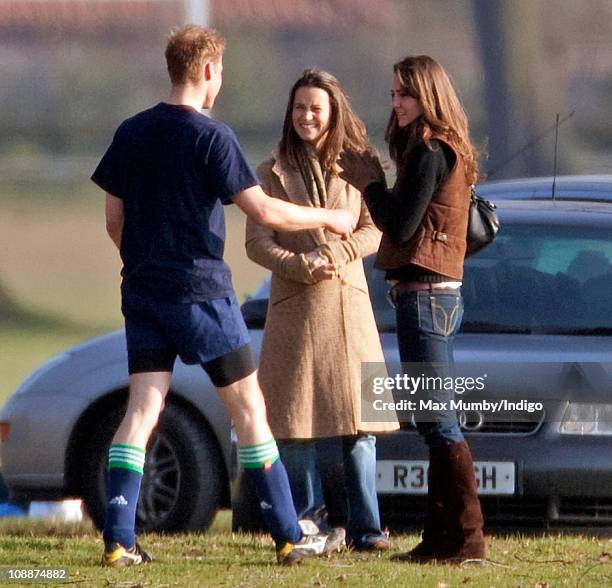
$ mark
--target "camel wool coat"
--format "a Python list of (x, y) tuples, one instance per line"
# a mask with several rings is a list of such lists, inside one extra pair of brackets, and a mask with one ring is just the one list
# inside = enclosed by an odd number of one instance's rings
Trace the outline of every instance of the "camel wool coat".
[[(380, 432), (398, 429), (397, 422), (361, 422), (361, 362), (385, 362), (370, 300), (361, 258), (377, 251), (381, 235), (372, 220), (360, 192), (334, 174), (327, 185), (327, 208), (346, 208), (359, 218), (358, 227), (349, 239), (341, 240), (339, 236), (322, 229), (280, 233), (247, 221), (246, 250), (252, 260), (272, 271), (271, 289), (259, 368), (259, 379), (266, 402), (268, 418), (273, 433), (277, 439), (307, 439), (355, 434), (359, 431)], [(312, 206), (301, 174), (280, 161), (275, 153), (272, 158), (262, 163), (257, 172), (265, 191), (271, 196), (301, 205)], [(332, 262), (339, 264), (339, 278), (315, 282), (303, 254), (318, 248)]]

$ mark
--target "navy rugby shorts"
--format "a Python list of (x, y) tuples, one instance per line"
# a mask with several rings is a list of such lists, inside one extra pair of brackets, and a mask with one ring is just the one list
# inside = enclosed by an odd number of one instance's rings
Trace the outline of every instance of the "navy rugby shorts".
[(139, 298), (123, 297), (122, 310), (125, 320), (129, 373), (172, 371), (177, 355), (185, 364), (201, 364), (217, 388), (227, 386), (253, 373), (256, 367), (251, 351), (249, 335), (236, 298), (233, 296), (194, 303), (177, 303)]

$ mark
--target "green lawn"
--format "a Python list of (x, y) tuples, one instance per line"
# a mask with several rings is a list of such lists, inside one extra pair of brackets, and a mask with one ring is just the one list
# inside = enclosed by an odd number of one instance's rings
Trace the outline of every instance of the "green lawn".
[[(222, 511), (208, 534), (184, 534), (169, 536), (150, 535), (141, 537), (142, 545), (151, 551), (155, 561), (147, 566), (120, 570), (101, 568), (98, 564), (102, 548), (101, 537), (88, 524), (68, 525), (29, 522), (18, 520), (0, 522), (0, 567), (68, 567), (71, 582), (91, 586), (119, 586), (126, 588), (153, 586), (220, 586), (237, 587), (302, 586), (306, 587), (339, 586), (364, 587), (381, 586), (406, 586), (440, 588), (465, 586), (477, 588), (504, 587), (548, 588), (559, 587), (610, 586), (612, 582), (612, 540), (568, 536), (534, 537), (488, 537), (490, 562), (482, 566), (468, 564), (461, 567), (405, 564), (392, 562), (387, 554), (382, 556), (345, 552), (326, 559), (316, 559), (296, 568), (285, 568), (275, 565), (271, 539), (262, 535), (232, 534), (230, 530), (230, 512)], [(416, 535), (391, 536), (394, 551), (410, 549), (418, 540)]]

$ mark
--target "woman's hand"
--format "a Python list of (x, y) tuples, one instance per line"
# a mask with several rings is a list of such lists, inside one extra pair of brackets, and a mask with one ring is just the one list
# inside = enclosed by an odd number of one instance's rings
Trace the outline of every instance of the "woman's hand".
[(311, 272), (318, 268), (320, 266), (325, 264), (329, 261), (317, 248), (304, 254), (304, 256), (308, 264), (309, 268)]
[(312, 276), (317, 282), (323, 280), (330, 280), (339, 276), (339, 265), (335, 263), (331, 263), (319, 250), (313, 250), (303, 255), (307, 261)]
[(324, 280), (331, 280), (339, 277), (338, 267), (337, 264), (327, 263), (315, 269), (312, 273), (313, 278), (318, 282)]
[(379, 159), (377, 155), (370, 151), (357, 152), (355, 151), (346, 150), (341, 153), (338, 162), (341, 168), (340, 177), (363, 193), (365, 189), (370, 183), (379, 182), (386, 185), (385, 174)]

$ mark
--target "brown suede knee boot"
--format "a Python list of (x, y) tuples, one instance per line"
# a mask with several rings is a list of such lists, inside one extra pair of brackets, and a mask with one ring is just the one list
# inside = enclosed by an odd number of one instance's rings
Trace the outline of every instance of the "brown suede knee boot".
[(420, 563), (426, 563), (443, 557), (446, 552), (446, 531), (445, 522), (446, 518), (444, 500), (448, 475), (446, 471), (446, 448), (430, 448), (429, 455), (428, 482), (427, 510), (421, 542), (410, 551), (392, 556), (392, 560)]
[(468, 444), (465, 441), (449, 445), (445, 448), (447, 452), (446, 470), (447, 478), (447, 483), (445, 500), (446, 530), (444, 553), (440, 559), (459, 563), (471, 559), (484, 559), (486, 550), (483, 533), (483, 516), (477, 490), (477, 485), (471, 453)]
[(391, 556), (393, 560), (418, 563), (438, 562), (459, 563), (472, 559), (481, 560), (485, 558), (486, 551), (483, 533), (483, 517), (477, 491), (477, 485), (472, 457), (467, 442), (461, 442), (431, 449), (429, 475), (428, 510), (422, 542), (411, 551)]

